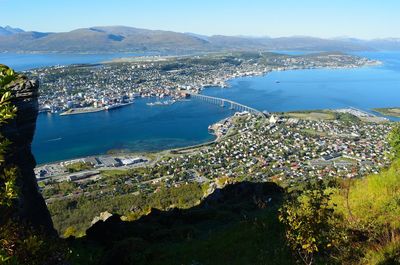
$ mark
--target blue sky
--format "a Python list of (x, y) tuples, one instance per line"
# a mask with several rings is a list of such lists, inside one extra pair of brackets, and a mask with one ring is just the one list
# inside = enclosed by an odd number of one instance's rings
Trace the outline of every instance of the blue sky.
[(113, 25), (122, 25), (152, 29), (171, 30), (181, 32), (192, 32), (208, 35), (219, 34), (230, 35), (270, 36), (274, 37), (281, 36), (304, 35), (320, 37), (330, 37), (347, 36), (363, 38), (400, 37), (400, 0), (279, 0), (273, 1), (265, 0), (117, 0), (0, 0), (0, 26), (10, 25), (28, 30), (59, 32), (83, 27)]

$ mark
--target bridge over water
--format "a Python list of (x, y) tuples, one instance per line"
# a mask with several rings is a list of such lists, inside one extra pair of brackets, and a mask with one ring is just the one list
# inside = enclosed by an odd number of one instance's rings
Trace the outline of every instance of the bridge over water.
[(242, 111), (246, 111), (250, 113), (256, 114), (265, 117), (265, 115), (260, 111), (256, 109), (239, 103), (234, 101), (222, 98), (215, 97), (209, 96), (193, 93), (187, 93), (189, 94), (191, 98), (202, 100), (206, 102), (218, 105), (222, 107), (228, 107), (232, 110)]

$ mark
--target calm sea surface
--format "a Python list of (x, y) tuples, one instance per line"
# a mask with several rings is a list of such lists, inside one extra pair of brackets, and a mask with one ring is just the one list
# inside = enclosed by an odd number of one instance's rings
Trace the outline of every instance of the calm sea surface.
[(36, 68), (59, 65), (81, 64), (90, 63), (96, 63), (122, 57), (133, 56), (139, 56), (145, 54), (125, 53), (99, 54), (43, 54), (39, 53), (35, 54), (2, 53), (0, 53), (0, 63), (7, 65), (18, 71), (21, 71)]
[[(208, 125), (232, 114), (231, 110), (196, 100), (179, 102), (171, 106), (157, 106), (149, 107), (145, 103), (155, 100), (139, 99), (132, 105), (107, 112), (101, 112), (82, 115), (62, 116), (46, 114), (39, 115), (35, 137), (32, 147), (38, 163), (42, 163), (104, 153), (112, 149), (128, 149), (134, 151), (153, 151), (202, 143), (214, 139), (207, 131)], [(274, 72), (262, 77), (249, 77), (230, 80), (231, 87), (226, 89), (218, 88), (207, 88), (203, 94), (231, 99), (261, 110), (280, 111), (338, 108), (351, 106), (367, 110), (378, 107), (400, 106), (400, 52), (370, 52), (356, 54), (385, 62), (382, 66), (334, 70), (327, 69)], [(59, 55), (34, 55), (26, 61), (18, 55), (14, 60), (12, 55), (7, 59), (5, 54), (0, 54), (0, 63), (5, 63), (20, 70), (48, 65), (78, 63), (94, 63), (112, 58), (125, 56), (120, 54), (110, 55), (76, 55), (72, 58), (57, 57)]]
[(347, 107), (351, 106), (367, 110), (372, 108), (383, 107), (400, 106), (400, 52), (395, 52), (383, 53), (358, 53), (358, 55), (383, 61), (385, 65), (352, 69), (327, 69), (299, 70), (276, 72), (272, 72), (265, 76), (239, 78), (231, 81), (231, 88), (227, 89), (217, 88), (208, 88), (203, 93), (207, 95), (231, 99), (260, 110), (277, 111), (303, 110)]

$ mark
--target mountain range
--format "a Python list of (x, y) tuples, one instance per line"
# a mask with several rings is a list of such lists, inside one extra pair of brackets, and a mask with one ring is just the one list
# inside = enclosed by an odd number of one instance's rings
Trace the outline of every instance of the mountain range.
[(298, 50), (321, 51), (363, 51), (386, 50), (400, 50), (400, 39), (393, 38), (369, 40), (365, 40), (350, 38), (327, 39), (303, 36), (281, 37), (277, 38), (265, 37), (230, 36), (217, 35), (207, 36), (191, 33), (182, 33), (170, 31), (141, 29), (123, 26), (111, 26), (84, 28), (58, 33), (27, 31), (17, 28), (7, 27), (0, 27), (0, 52), (66, 52), (87, 53), (110, 52), (192, 52), (238, 50)]
[(24, 30), (17, 28), (13, 28), (9, 26), (1, 27), (0, 25), (0, 36), (7, 36), (15, 34), (24, 32)]

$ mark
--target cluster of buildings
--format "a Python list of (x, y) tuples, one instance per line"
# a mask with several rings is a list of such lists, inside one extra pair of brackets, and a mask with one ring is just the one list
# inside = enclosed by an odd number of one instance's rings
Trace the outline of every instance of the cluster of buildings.
[[(99, 175), (101, 170), (111, 169), (115, 168), (122, 169), (127, 169), (141, 165), (142, 165), (150, 161), (145, 157), (139, 157), (127, 155), (120, 155), (116, 156), (112, 155), (103, 155), (101, 156), (97, 156), (89, 157), (54, 163), (42, 165), (35, 168), (35, 174), (37, 179), (46, 181), (48, 180), (61, 182), (62, 181), (72, 181), (79, 180), (91, 177), (95, 175)], [(78, 165), (83, 164), (89, 170), (82, 170), (82, 172), (75, 172), (71, 175), (69, 171), (70, 166)]]
[(226, 53), (228, 54), (157, 58), (152, 59), (148, 57), (136, 59), (98, 65), (80, 65), (51, 67), (32, 70), (26, 73), (32, 77), (39, 78), (41, 84), (40, 89), (39, 107), (41, 111), (62, 112), (72, 109), (87, 108), (102, 109), (132, 102), (137, 97), (171, 97), (177, 99), (181, 98), (185, 95), (182, 91), (198, 92), (203, 88), (209, 86), (225, 86), (228, 79), (244, 76), (261, 75), (274, 70), (285, 70), (305, 68), (332, 67), (356, 67), (370, 63), (367, 59), (342, 54), (338, 55), (321, 54), (317, 55), (290, 56), (266, 53)]
[[(102, 196), (106, 194), (121, 194), (141, 192), (153, 192), (162, 185), (169, 187), (191, 182), (204, 183), (215, 183), (220, 179), (264, 181), (276, 179), (293, 183), (310, 178), (323, 178), (327, 176), (350, 177), (376, 172), (390, 161), (384, 154), (389, 150), (386, 136), (391, 127), (390, 123), (360, 122), (352, 123), (335, 120), (307, 120), (274, 116), (266, 118), (242, 112), (209, 127), (218, 137), (214, 143), (196, 148), (188, 152), (170, 152), (166, 155), (160, 155), (149, 163), (148, 158), (129, 155), (105, 155), (43, 165), (35, 169), (36, 177), (50, 187), (52, 183), (65, 181), (79, 184), (74, 194)], [(139, 97), (153, 97), (179, 99), (186, 96), (188, 92), (198, 92), (203, 88), (209, 86), (226, 86), (227, 79), (250, 75), (261, 75), (270, 71), (325, 67), (354, 67), (374, 63), (362, 58), (340, 54), (329, 54), (294, 56), (265, 53), (227, 53), (227, 54), (149, 59), (142, 61), (138, 59), (98, 65), (84, 65), (43, 68), (30, 71), (29, 75), (40, 78), (41, 83), (39, 103), (42, 111), (60, 112), (76, 108), (100, 108), (128, 103)], [(111, 169), (120, 169), (121, 174), (109, 178), (102, 176), (103, 172)], [(81, 172), (71, 172), (67, 169), (72, 165), (80, 163), (86, 166)], [(362, 117), (366, 115), (352, 110), (348, 114)], [(57, 195), (64, 199), (62, 194)]]
[(386, 155), (389, 148), (386, 140), (387, 134), (391, 128), (390, 123), (359, 123), (351, 125), (345, 122), (335, 121), (287, 119), (272, 116), (268, 121), (249, 114), (245, 114), (220, 123), (217, 129), (226, 131), (227, 137), (223, 137), (213, 145), (191, 154), (173, 157), (156, 163), (155, 166), (168, 166), (168, 173), (172, 175), (189, 170), (195, 170), (200, 175), (210, 179), (224, 177), (264, 181), (274, 178), (291, 182), (303, 181), (308, 178), (323, 178), (328, 176), (347, 177), (363, 176), (368, 173), (376, 173), (384, 166), (389, 164), (390, 160)]
[[(67, 198), (81, 194), (94, 197), (111, 196), (118, 194), (156, 192), (161, 186), (172, 187), (194, 182), (201, 184), (208, 183), (214, 186), (223, 180), (227, 182), (247, 180), (252, 181), (265, 181), (278, 180), (294, 185), (311, 178), (341, 177), (351, 178), (377, 172), (383, 167), (390, 164), (388, 153), (389, 147), (386, 138), (392, 126), (389, 122), (384, 123), (350, 122), (335, 120), (310, 120), (282, 117), (274, 115), (265, 118), (245, 112), (237, 114), (214, 125), (212, 129), (217, 131), (219, 138), (214, 142), (207, 145), (190, 149), (175, 150), (157, 155), (150, 163), (146, 157), (122, 156), (99, 156), (41, 166), (36, 169), (37, 177), (52, 180), (45, 182), (48, 193), (52, 183), (65, 181), (77, 183), (75, 193), (47, 197), (49, 202), (57, 196), (58, 199)], [(68, 164), (85, 163), (92, 167), (80, 172), (67, 173)], [(123, 169), (116, 175), (102, 175), (109, 169)]]
[(384, 122), (388, 121), (388, 119), (384, 117), (380, 117), (375, 115), (356, 108), (351, 107), (347, 107), (349, 108), (337, 109), (334, 111), (338, 113), (343, 113), (352, 115), (356, 117), (365, 121), (374, 122)]
[(334, 54), (320, 53), (322, 54), (309, 54), (309, 60), (305, 61), (301, 59), (303, 57), (295, 56), (287, 59), (282, 62), (279, 61), (279, 59), (275, 60), (277, 63), (281, 63), (283, 67), (278, 67), (278, 70), (284, 70), (288, 67), (292, 69), (322, 68), (325, 67), (333, 69), (336, 68), (355, 68), (367, 65), (377, 65), (381, 63), (379, 61), (371, 60), (366, 58), (356, 57), (340, 53)]

